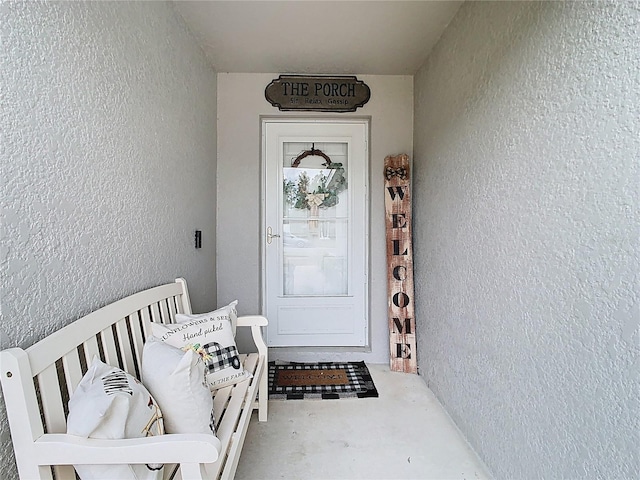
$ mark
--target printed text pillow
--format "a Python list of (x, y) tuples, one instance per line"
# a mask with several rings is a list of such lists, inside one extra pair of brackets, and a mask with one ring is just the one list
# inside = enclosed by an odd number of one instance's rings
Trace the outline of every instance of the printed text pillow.
[(200, 353), (205, 363), (207, 384), (212, 391), (241, 381), (250, 378), (250, 374), (244, 370), (238, 354), (231, 323), (230, 313), (229, 309), (220, 309), (213, 312), (197, 315), (176, 314), (176, 319), (179, 323), (167, 325), (156, 323), (151, 323), (153, 335), (161, 341), (178, 348), (183, 348), (187, 347)]
[[(237, 307), (238, 301), (236, 300), (227, 305), (219, 308), (214, 311), (204, 315), (223, 314), (228, 314), (231, 322), (233, 336), (235, 339), (238, 316), (237, 315)], [(176, 323), (185, 323), (198, 318), (202, 316), (202, 314), (176, 314)]]

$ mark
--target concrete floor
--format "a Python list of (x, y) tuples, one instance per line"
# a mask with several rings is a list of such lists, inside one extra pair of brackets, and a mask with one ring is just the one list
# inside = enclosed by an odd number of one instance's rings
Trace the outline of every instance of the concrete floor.
[(269, 402), (268, 423), (259, 423), (254, 412), (236, 474), (236, 480), (282, 479), (324, 479), (328, 480), (349, 479), (491, 479), (485, 466), (466, 442), (422, 379), (416, 375), (390, 372), (387, 365), (368, 365), (380, 398), (328, 400), (274, 400)]

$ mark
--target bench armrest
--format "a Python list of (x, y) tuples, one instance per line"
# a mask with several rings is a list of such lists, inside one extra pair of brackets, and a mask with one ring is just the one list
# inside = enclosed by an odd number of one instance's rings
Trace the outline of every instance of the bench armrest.
[(237, 327), (250, 327), (253, 340), (258, 350), (258, 353), (263, 357), (267, 358), (267, 347), (264, 341), (261, 328), (268, 325), (268, 321), (266, 317), (258, 315), (248, 315), (246, 316), (239, 316), (237, 322)]
[(247, 327), (256, 326), (268, 326), (268, 321), (266, 317), (258, 315), (247, 315), (245, 316), (239, 316), (237, 320), (237, 326)]
[(143, 438), (111, 440), (91, 439), (65, 434), (45, 434), (33, 443), (35, 456), (39, 465), (100, 464), (200, 463), (213, 463), (219, 458), (221, 447), (220, 439), (212, 435), (202, 434), (169, 434)]

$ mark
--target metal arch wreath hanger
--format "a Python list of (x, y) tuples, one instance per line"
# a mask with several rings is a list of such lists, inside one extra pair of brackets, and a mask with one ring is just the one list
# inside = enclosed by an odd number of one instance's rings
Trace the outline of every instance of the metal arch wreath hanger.
[(338, 194), (346, 188), (346, 180), (342, 163), (334, 163), (329, 156), (320, 150), (315, 148), (315, 143), (312, 143), (311, 149), (304, 151), (291, 161), (291, 167), (296, 168), (300, 167), (301, 162), (304, 158), (312, 156), (322, 157), (325, 161), (323, 166), (332, 172), (326, 177), (324, 185), (310, 192), (306, 190), (306, 187), (299, 183), (296, 203), (296, 208), (305, 208), (311, 210), (313, 215), (317, 216), (319, 208), (325, 208), (336, 205), (338, 201)]
[(329, 156), (320, 150), (315, 148), (315, 143), (312, 143), (312, 148), (303, 152), (295, 158), (292, 162), (291, 167), (295, 168), (299, 167), (301, 161), (305, 158), (309, 156), (319, 156), (325, 159), (325, 164), (324, 162), (325, 167), (329, 168), (332, 162)]
[[(307, 207), (310, 211), (313, 217), (318, 217), (318, 210), (329, 195), (328, 193), (315, 191), (313, 192), (305, 192), (305, 199)], [(294, 168), (298, 168), (303, 159), (310, 156), (318, 156), (324, 158), (325, 162), (324, 164), (325, 168), (329, 168), (332, 164), (330, 157), (320, 150), (315, 148), (315, 143), (312, 143), (311, 149), (304, 151), (294, 159), (291, 166)], [(311, 228), (317, 228), (318, 224), (318, 220), (310, 220), (309, 223)]]

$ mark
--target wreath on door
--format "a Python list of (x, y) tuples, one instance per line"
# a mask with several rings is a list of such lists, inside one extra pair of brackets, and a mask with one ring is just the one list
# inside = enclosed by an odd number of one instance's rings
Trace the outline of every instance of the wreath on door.
[[(339, 201), (338, 195), (347, 188), (347, 181), (342, 163), (332, 162), (327, 155), (312, 144), (312, 148), (303, 152), (291, 161), (291, 167), (298, 168), (303, 159), (310, 156), (319, 156), (325, 159), (324, 165), (328, 172), (321, 171), (317, 175), (310, 179), (306, 171), (302, 171), (295, 182), (285, 178), (283, 188), (285, 200), (296, 209), (316, 210), (320, 208), (328, 208), (337, 205)], [(311, 190), (310, 185), (317, 185)]]
[[(306, 171), (302, 171), (296, 181), (285, 178), (283, 188), (286, 201), (296, 209), (328, 208), (337, 205), (339, 201), (339, 194), (347, 188), (347, 181), (344, 173), (344, 169), (341, 163), (332, 163), (326, 169), (333, 170), (326, 173), (321, 171), (311, 179)], [(311, 189), (310, 185), (317, 185)]]

